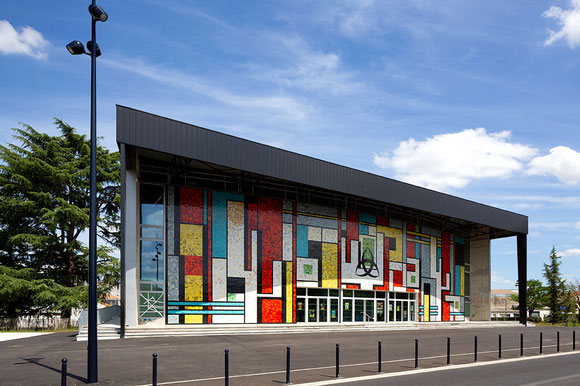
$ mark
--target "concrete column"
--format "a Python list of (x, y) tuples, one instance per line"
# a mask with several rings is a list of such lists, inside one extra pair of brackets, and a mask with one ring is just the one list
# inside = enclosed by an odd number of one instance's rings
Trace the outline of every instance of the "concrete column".
[(526, 325), (527, 323), (527, 234), (517, 234), (517, 250), (518, 272), (519, 303), (520, 319), (520, 323)]
[(135, 170), (126, 170), (125, 174), (123, 203), (124, 211), (122, 230), (124, 233), (124, 241), (122, 251), (122, 257), (124, 269), (124, 292), (123, 296), (124, 300), (124, 326), (138, 326), (138, 260), (137, 255), (138, 239), (137, 235), (138, 223), (137, 211), (139, 203), (137, 189), (137, 179)]
[(470, 240), (470, 320), (475, 321), (489, 321), (491, 317), (490, 306), (491, 285), (490, 262), (490, 241), (489, 236), (485, 236)]

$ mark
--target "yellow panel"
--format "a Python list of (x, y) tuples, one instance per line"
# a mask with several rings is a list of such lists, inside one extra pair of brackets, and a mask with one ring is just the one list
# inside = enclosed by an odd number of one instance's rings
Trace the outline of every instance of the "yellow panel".
[(461, 269), (460, 276), (461, 281), (460, 290), (460, 295), (463, 296), (464, 296), (465, 278), (465, 267), (463, 266), (461, 266), (460, 271)]
[(244, 226), (244, 203), (236, 201), (228, 201), (227, 206), (228, 214), (227, 212), (228, 225), (229, 227), (234, 226)]
[(293, 277), (292, 262), (288, 262), (286, 265), (286, 319), (286, 323), (292, 323), (293, 321)]
[[(203, 322), (203, 315), (185, 315), (184, 320), (186, 324), (202, 324)], [(191, 307), (186, 306), (185, 309), (189, 309), (190, 310), (195, 309), (195, 310), (199, 309), (203, 309), (203, 307), (197, 307), (199, 306)]]
[(180, 254), (187, 256), (203, 256), (203, 225), (181, 224), (180, 227)]
[(377, 232), (384, 233), (385, 237), (396, 238), (396, 250), (389, 250), (389, 261), (398, 262), (402, 262), (402, 242), (403, 244), (402, 235), (402, 230), (395, 228), (388, 227), (382, 226), (377, 226)]
[(429, 321), (430, 317), (430, 307), (429, 300), (430, 296), (429, 295), (425, 295), (424, 298), (424, 321)]
[(338, 288), (338, 270), (337, 265), (338, 261), (337, 259), (338, 245), (331, 243), (326, 243), (322, 242), (322, 288)]
[(185, 283), (185, 301), (203, 301), (203, 276), (186, 275), (184, 285)]

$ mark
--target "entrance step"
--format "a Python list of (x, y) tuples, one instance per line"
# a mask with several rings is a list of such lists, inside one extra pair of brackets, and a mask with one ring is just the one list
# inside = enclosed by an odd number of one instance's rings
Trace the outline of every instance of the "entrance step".
[(517, 327), (522, 326), (517, 322), (509, 322), (448, 322), (400, 323), (349, 323), (341, 324), (327, 323), (286, 325), (282, 324), (261, 324), (247, 325), (243, 324), (229, 325), (183, 325), (149, 326), (144, 325), (125, 328), (125, 337), (185, 336), (235, 335), (277, 334), (334, 332), (373, 331), (389, 331), (418, 329), (479, 328)]

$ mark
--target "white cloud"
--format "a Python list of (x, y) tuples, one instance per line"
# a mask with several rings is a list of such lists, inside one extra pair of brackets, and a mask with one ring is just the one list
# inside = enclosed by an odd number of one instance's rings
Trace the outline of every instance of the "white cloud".
[(499, 275), (497, 271), (492, 271), (491, 273), (491, 277), (492, 287), (496, 289), (501, 288), (506, 288), (510, 289), (515, 288), (515, 280), (510, 280), (503, 277)]
[(290, 96), (282, 94), (268, 95), (253, 95), (236, 93), (224, 88), (178, 70), (164, 68), (148, 64), (139, 60), (116, 60), (101, 58), (101, 63), (108, 65), (115, 68), (131, 72), (172, 87), (180, 88), (198, 94), (206, 96), (215, 100), (232, 106), (249, 109), (254, 109), (258, 110), (265, 109), (282, 115), (286, 118), (295, 121), (305, 119), (308, 110), (308, 106), (306, 106)]
[(558, 146), (551, 149), (549, 155), (535, 157), (530, 161), (527, 173), (531, 175), (553, 175), (557, 177), (559, 181), (566, 185), (575, 185), (580, 183), (580, 154), (567, 146)]
[(436, 135), (423, 141), (417, 141), (413, 138), (400, 142), (397, 148), (391, 153), (374, 154), (374, 164), (383, 169), (393, 169), (397, 178), (415, 184), (438, 190), (444, 190), (463, 187), (473, 180), (485, 178), (508, 178), (515, 172), (523, 169), (523, 162), (531, 158), (536, 154), (537, 150), (526, 145), (509, 142), (510, 132), (505, 131), (488, 134), (484, 128), (467, 129), (460, 132)]
[(580, 229), (580, 222), (579, 220), (576, 224), (576, 228)]
[(580, 248), (570, 248), (572, 249), (567, 249), (559, 253), (558, 254), (563, 257), (576, 257), (580, 256)]
[(43, 36), (40, 32), (29, 26), (22, 27), (19, 32), (6, 20), (0, 20), (0, 52), (6, 54), (21, 54), (30, 56), (39, 59), (46, 59), (47, 55), (45, 50), (51, 45)]
[(557, 41), (562, 39), (566, 41), (571, 49), (580, 44), (580, 0), (570, 0), (570, 9), (566, 10), (556, 6), (551, 6), (548, 10), (543, 13), (544, 17), (555, 19), (561, 28), (559, 31), (555, 31), (548, 29), (549, 36), (545, 41), (544, 45), (550, 45)]

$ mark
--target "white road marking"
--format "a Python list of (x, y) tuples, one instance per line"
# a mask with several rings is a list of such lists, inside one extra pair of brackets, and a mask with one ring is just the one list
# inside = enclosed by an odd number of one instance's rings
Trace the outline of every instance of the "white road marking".
[[(201, 378), (175, 381), (159, 382), (158, 385), (167, 385), (189, 383), (217, 380), (225, 379), (221, 376), (219, 377)], [(285, 370), (234, 375), (229, 376), (230, 379), (269, 375), (280, 374), (285, 374)], [(326, 366), (307, 368), (295, 369), (291, 369), (291, 372), (299, 372), (331, 369), (335, 368), (335, 364), (330, 366)], [(349, 364), (341, 364), (340, 368), (370, 365), (377, 365), (378, 361)], [(379, 374), (379, 377), (396, 376), (403, 373), (407, 374), (420, 372), (421, 369), (394, 373)], [(499, 361), (479, 362), (466, 365), (481, 365), (487, 363), (502, 363), (515, 360), (513, 359), (503, 359)], [(395, 363), (409, 361), (414, 361), (414, 358), (407, 358), (403, 359), (399, 359), (386, 361), (381, 362), (385, 364), (390, 363)], [(419, 361), (433, 359), (446, 358), (446, 355), (436, 355), (438, 356), (419, 357)], [(467, 356), (465, 355), (474, 356), (473, 352), (452, 354), (451, 357)], [(546, 357), (544, 355), (536, 357), (514, 358), (518, 360), (529, 359), (536, 359)], [(499, 352), (496, 350), (491, 351), (478, 351), (478, 355)], [(520, 348), (502, 349), (502, 353), (510, 351), (518, 351), (521, 349)], [(575, 352), (551, 354), (546, 354), (552, 356), (565, 354), (580, 353), (580, 351)], [(524, 350), (536, 350), (540, 347), (538, 346), (524, 348)], [(451, 367), (458, 368), (457, 366), (466, 366), (464, 365), (449, 365), (442, 369), (447, 369)], [(556, 345), (543, 345), (544, 348), (551, 347), (556, 347)], [(573, 344), (562, 344), (560, 346), (570, 346)], [(138, 385), (141, 386), (150, 386), (151, 384)], [(359, 378), (344, 378), (354, 380)], [(377, 376), (368, 376), (372, 378)], [(422, 369), (425, 371), (430, 369)]]

